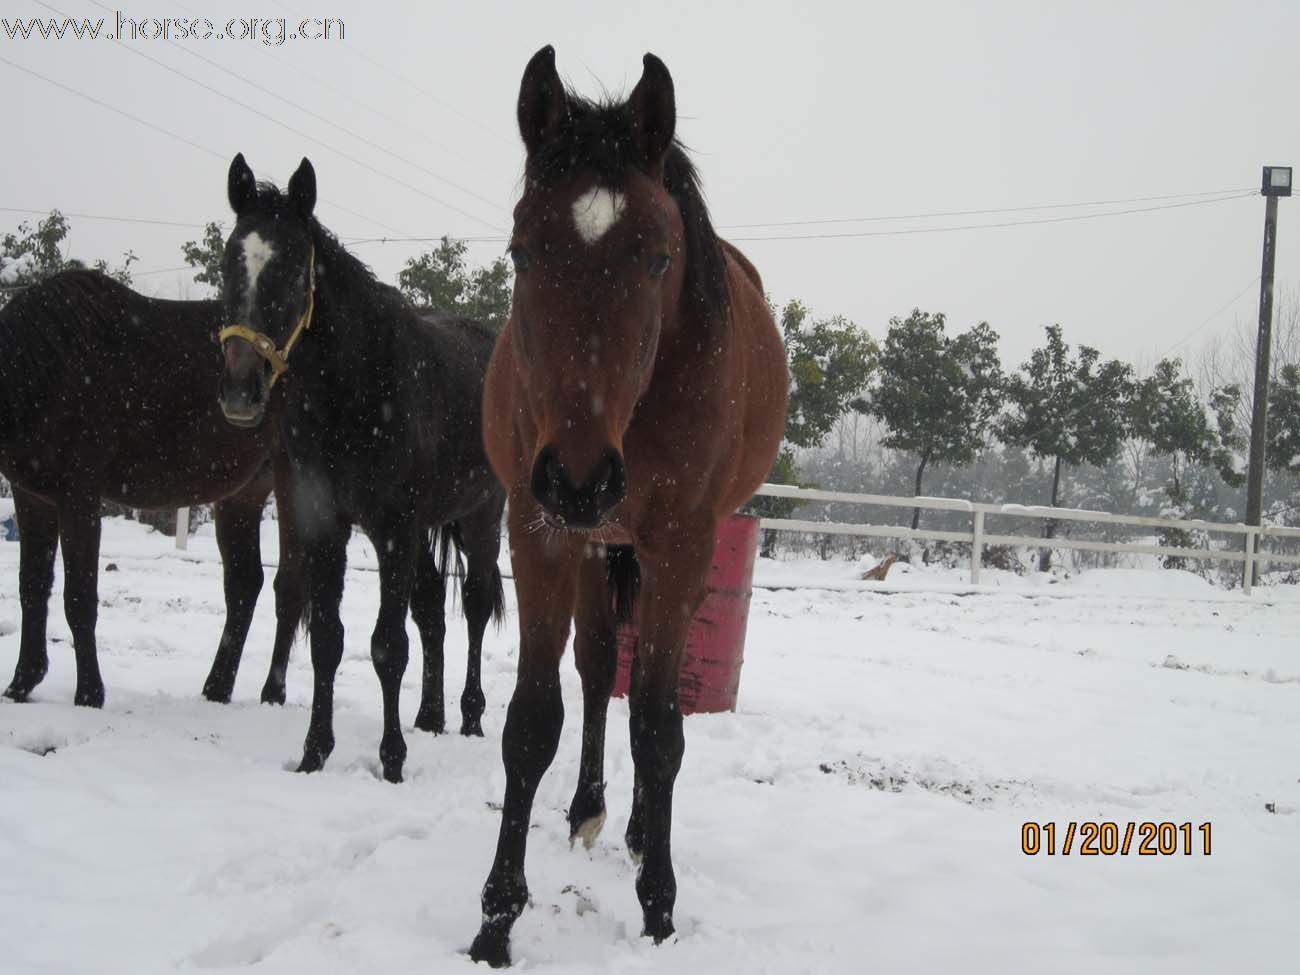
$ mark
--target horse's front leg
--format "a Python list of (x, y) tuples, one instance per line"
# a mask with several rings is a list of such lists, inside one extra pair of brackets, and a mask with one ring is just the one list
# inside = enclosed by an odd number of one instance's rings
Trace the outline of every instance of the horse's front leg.
[(559, 663), (567, 640), (573, 608), (576, 570), (583, 543), (562, 537), (552, 538), (528, 530), (526, 518), (537, 515), (533, 499), (516, 493), (510, 502), (510, 535), (520, 627), (520, 651), (516, 686), (509, 706), (503, 734), (502, 754), (506, 777), (501, 824), (494, 861), (482, 893), (482, 924), (469, 952), (472, 959), (500, 967), (509, 964), (510, 930), (529, 900), (524, 865), (531, 811), (537, 787), (556, 754), (564, 713), (559, 680)]
[(260, 525), (263, 507), (268, 491), (253, 489), (219, 501), (213, 506), (216, 536), (222, 560), (224, 593), (226, 605), (226, 621), (210, 671), (203, 688), (204, 698), (219, 703), (228, 703), (231, 699), (242, 654), (264, 577), (260, 556)]
[(617, 660), (617, 625), (611, 581), (612, 571), (636, 571), (630, 548), (623, 547), (606, 554), (605, 546), (589, 546), (584, 553), (575, 616), (575, 658), (582, 682), (584, 711), (579, 779), (568, 813), (571, 846), (579, 838), (589, 850), (601, 830), (606, 819), (604, 760), (608, 704), (615, 680)]
[(343, 654), (344, 632), (339, 613), (346, 566), (346, 546), (351, 530), (350, 525), (336, 521), (333, 515), (326, 517), (318, 512), (304, 546), (310, 626), (310, 642), (314, 681), (311, 717), (298, 772), (313, 772), (321, 769), (334, 747), (332, 720), (335, 676)]
[(682, 654), (692, 618), (704, 595), (711, 558), (715, 528), (712, 523), (693, 526), (691, 531), (676, 531), (670, 536), (650, 538), (636, 546), (644, 580), (638, 613), (639, 638), (630, 698), (630, 740), (637, 781), (628, 833), (630, 852), (641, 861), (636, 887), (644, 918), (644, 934), (659, 942), (672, 935), (676, 885), (671, 856), (672, 795), (684, 752), (682, 715), (678, 705), (677, 690)]
[(279, 563), (274, 582), (277, 624), (270, 667), (260, 695), (261, 703), (284, 705), (286, 698), (286, 675), (291, 649), (296, 633), (304, 618), (305, 590), (303, 549), (297, 526), (291, 466), (286, 451), (280, 447), (274, 459), (274, 476), (279, 542)]
[(371, 535), (378, 555), (380, 584), (380, 605), (371, 643), (372, 662), (381, 685), (383, 704), (383, 731), (380, 748), (380, 756), (384, 780), (395, 783), (402, 781), (402, 770), (407, 750), (400, 726), (400, 684), (408, 663), (409, 651), (406, 622), (415, 570), (416, 532), (413, 516), (395, 518)]

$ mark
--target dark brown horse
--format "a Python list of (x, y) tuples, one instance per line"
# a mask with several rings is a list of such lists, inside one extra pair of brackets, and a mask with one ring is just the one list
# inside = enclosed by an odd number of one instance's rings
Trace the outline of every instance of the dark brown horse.
[(509, 490), (509, 530), (521, 622), (518, 679), (504, 731), (505, 799), (495, 860), (483, 891), (483, 924), (470, 950), (474, 959), (507, 965), (509, 931), (528, 900), (523, 863), (532, 804), (539, 781), (555, 755), (563, 717), (558, 667), (573, 621), (576, 658), (585, 697), (580, 779), (568, 816), (572, 836), (591, 844), (605, 817), (603, 762), (605, 720), (616, 664), (615, 626), (635, 596), (641, 635), (632, 678), (630, 729), (636, 781), (625, 841), (641, 865), (636, 887), (644, 915), (644, 933), (658, 941), (672, 935), (676, 886), (669, 852), (673, 788), (683, 755), (682, 719), (675, 694), (688, 625), (704, 594), (717, 524), (751, 495), (771, 467), (783, 430), (788, 381), (782, 345), (753, 265), (713, 232), (693, 166), (675, 139), (674, 84), (661, 60), (646, 54), (642, 77), (626, 102), (596, 105), (565, 91), (549, 46), (534, 55), (523, 75), (517, 116), (528, 159), (510, 249), (517, 273), (510, 321), (494, 351), (485, 394), (485, 435), (493, 468)]
[[(20, 597), (22, 624), (18, 664), (5, 696), (23, 702), (47, 673), (46, 620), (57, 546), (62, 545), (65, 571), (64, 602), (77, 662), (76, 704), (97, 707), (105, 701), (95, 642), (101, 498), (138, 508), (183, 506), (215, 502), (216, 534), (223, 561), (227, 619), (204, 691), (209, 699), (228, 702), (263, 578), (259, 538), (262, 509), (274, 482), (282, 483), (289, 470), (277, 448), (278, 421), (254, 437), (242, 436), (224, 421), (213, 390), (222, 365), (215, 339), (221, 315), (216, 301), (167, 301), (145, 298), (97, 271), (67, 271), (18, 293), (0, 313), (0, 470), (13, 485), (20, 532)], [(302, 606), (300, 558), (284, 493), (278, 490), (281, 560), (275, 583), (278, 622), (271, 666), (261, 700), (283, 704), (285, 669)], [(271, 405), (278, 420), (281, 398)]]
[(383, 695), (384, 725), (380, 753), (385, 779), (400, 782), (406, 750), (398, 713), (400, 685), (409, 657), (406, 621), (408, 606), (420, 633), (424, 659), (421, 705), (415, 723), (422, 731), (443, 731), (444, 573), (435, 562), (433, 532), (466, 555), (462, 596), (470, 643), (462, 711), (462, 734), (480, 735), (485, 702), (480, 679), (481, 642), (488, 620), (502, 613), (502, 584), (497, 564), (504, 493), (496, 482), (483, 451), (481, 416), (483, 381), (496, 332), (477, 323), (422, 314), (348, 252), (315, 218), (315, 170), (305, 158), (283, 193), (269, 184), (258, 184), (242, 155), (235, 156), (228, 174), (228, 197), (237, 219), (225, 253), (222, 408), (230, 422), (256, 429), (286, 370), (294, 379), (283, 422), (285, 448), (292, 464), (299, 532), (304, 547), (314, 685), (312, 712), (299, 772), (319, 771), (333, 749), (333, 689), (345, 639), (338, 611), (343, 591), (347, 541), (355, 524), (365, 531), (378, 553), (380, 604), (370, 650)]

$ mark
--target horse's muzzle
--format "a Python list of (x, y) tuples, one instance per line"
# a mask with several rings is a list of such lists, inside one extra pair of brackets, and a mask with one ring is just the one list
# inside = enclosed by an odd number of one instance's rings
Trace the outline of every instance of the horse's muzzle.
[(555, 446), (546, 446), (538, 453), (533, 468), (530, 483), (531, 492), (543, 511), (546, 522), (552, 526), (569, 530), (588, 531), (601, 527), (609, 513), (626, 497), (627, 489), (626, 471), (621, 453), (609, 447), (581, 485), (576, 485), (559, 459)]
[(235, 426), (249, 428), (258, 426), (264, 418), (269, 396), (269, 385), (261, 359), (254, 357), (253, 362), (237, 369), (231, 369), (229, 361), (221, 377), (218, 399), (223, 415), (228, 422)]

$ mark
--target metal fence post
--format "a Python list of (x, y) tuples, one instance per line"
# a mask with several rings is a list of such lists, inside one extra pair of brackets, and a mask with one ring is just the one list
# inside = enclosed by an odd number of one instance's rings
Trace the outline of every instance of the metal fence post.
[(190, 509), (186, 507), (177, 508), (176, 521), (176, 529), (175, 533), (176, 547), (179, 550), (186, 550), (188, 539), (189, 513)]
[(981, 508), (974, 511), (973, 522), (972, 546), (971, 555), (971, 583), (974, 585), (979, 583), (982, 563), (982, 557), (984, 530), (984, 512)]

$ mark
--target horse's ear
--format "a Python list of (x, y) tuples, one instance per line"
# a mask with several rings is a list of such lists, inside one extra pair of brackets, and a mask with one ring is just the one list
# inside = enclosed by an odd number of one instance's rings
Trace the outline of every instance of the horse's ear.
[(298, 213), (305, 218), (310, 217), (314, 209), (317, 197), (316, 177), (313, 166), (307, 158), (303, 158), (298, 168), (290, 179), (288, 186), (288, 196), (291, 204)]
[(255, 206), (257, 199), (257, 189), (254, 174), (241, 153), (237, 153), (231, 163), (228, 174), (228, 201), (236, 216), (242, 216)]
[(644, 165), (651, 167), (659, 166), (672, 143), (675, 131), (676, 116), (674, 86), (668, 70), (662, 61), (648, 52), (643, 58), (643, 74), (630, 96), (628, 104), (631, 113), (633, 142)]
[(567, 96), (555, 65), (555, 49), (548, 45), (536, 53), (529, 61), (522, 78), (517, 106), (518, 125), (527, 152), (530, 156), (558, 133), (568, 114)]

